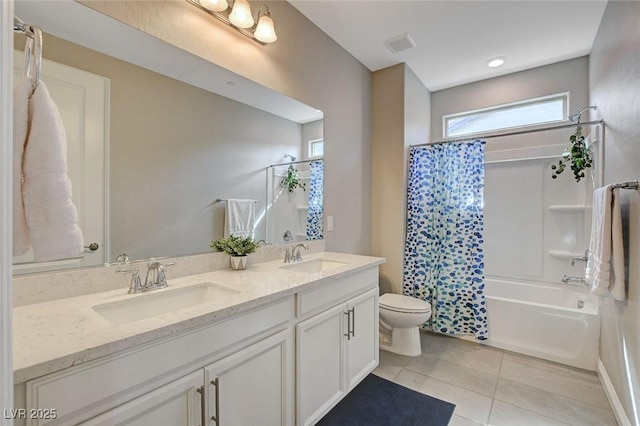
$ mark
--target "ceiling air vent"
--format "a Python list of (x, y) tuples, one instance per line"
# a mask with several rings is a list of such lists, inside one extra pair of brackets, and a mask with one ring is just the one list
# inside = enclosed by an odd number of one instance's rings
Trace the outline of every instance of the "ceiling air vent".
[(400, 35), (385, 41), (386, 44), (393, 53), (397, 53), (418, 46), (408, 33), (404, 34)]

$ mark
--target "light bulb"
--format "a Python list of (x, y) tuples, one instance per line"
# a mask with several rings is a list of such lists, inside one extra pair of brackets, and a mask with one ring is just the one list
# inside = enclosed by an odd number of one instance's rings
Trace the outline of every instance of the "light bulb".
[(254, 33), (254, 37), (258, 40), (264, 43), (272, 43), (277, 40), (277, 36), (275, 32), (273, 20), (268, 13), (262, 15), (259, 19), (256, 29)]
[(228, 8), (228, 4), (226, 0), (199, 0), (200, 5), (207, 9), (212, 11), (219, 12), (226, 10)]
[(251, 12), (250, 6), (247, 0), (235, 0), (232, 10), (229, 16), (231, 23), (240, 28), (249, 28), (254, 25), (254, 21)]

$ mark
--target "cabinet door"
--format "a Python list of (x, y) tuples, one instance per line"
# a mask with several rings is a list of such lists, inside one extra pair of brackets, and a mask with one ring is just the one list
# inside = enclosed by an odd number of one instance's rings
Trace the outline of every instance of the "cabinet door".
[(344, 359), (346, 347), (346, 305), (343, 303), (336, 307), (328, 310), (300, 323), (296, 327), (297, 353), (297, 422), (299, 426), (313, 424), (341, 399), (346, 391), (346, 384), (344, 380)]
[(350, 326), (349, 334), (347, 344), (347, 379), (348, 389), (350, 390), (372, 371), (378, 364), (379, 353), (378, 348), (379, 340), (378, 327), (378, 290), (377, 288), (351, 299), (347, 303), (347, 307), (350, 317), (348, 321)]
[(207, 388), (208, 412), (209, 425), (246, 426), (260, 425), (265, 426), (283, 426), (291, 424), (292, 354), (292, 332), (287, 329), (279, 333), (252, 345), (205, 368)]
[(204, 372), (200, 370), (196, 372), (161, 387), (80, 424), (84, 426), (108, 426), (117, 425), (138, 426), (161, 425), (184, 426), (200, 426), (202, 417), (201, 395), (196, 390), (203, 387)]

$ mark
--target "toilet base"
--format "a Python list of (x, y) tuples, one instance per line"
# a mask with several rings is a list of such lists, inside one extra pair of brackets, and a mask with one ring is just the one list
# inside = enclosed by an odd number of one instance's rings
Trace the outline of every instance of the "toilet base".
[(390, 339), (385, 336), (381, 336), (379, 345), (382, 350), (402, 355), (416, 357), (422, 354), (419, 328), (418, 326), (410, 328), (392, 328)]

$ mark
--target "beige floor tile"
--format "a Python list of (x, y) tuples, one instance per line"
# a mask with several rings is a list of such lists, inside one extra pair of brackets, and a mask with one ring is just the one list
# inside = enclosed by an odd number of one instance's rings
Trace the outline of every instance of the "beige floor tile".
[(477, 423), (465, 418), (454, 414), (451, 419), (448, 425), (449, 426), (482, 426), (481, 424)]
[(410, 370), (418, 372), (422, 374), (459, 387), (491, 397), (494, 395), (498, 377), (497, 375), (489, 374), (435, 357), (430, 355), (423, 355), (410, 360), (406, 368)]
[(567, 424), (542, 415), (499, 401), (494, 401), (489, 421), (489, 426), (566, 426)]
[(596, 372), (568, 366), (554, 362), (521, 354), (505, 351), (504, 360), (521, 364), (558, 374), (566, 376), (580, 378), (600, 385), (600, 381)]
[(482, 425), (486, 425), (488, 421), (492, 403), (492, 399), (483, 395), (443, 382), (407, 369), (404, 369), (394, 380), (394, 382), (406, 387), (436, 398), (455, 404), (456, 406), (454, 414), (473, 421)]
[(543, 390), (549, 390), (557, 394), (589, 404), (591, 404), (602, 408), (609, 409), (609, 403), (600, 383), (591, 381), (591, 377), (585, 378), (578, 376), (568, 376), (518, 363), (504, 360), (500, 372), (500, 377), (506, 379), (517, 382)]
[(380, 377), (384, 378), (388, 380), (393, 380), (402, 370), (412, 358), (406, 356), (395, 354), (387, 351), (379, 350), (379, 366), (372, 372)]
[(422, 350), (423, 354), (434, 356), (463, 366), (484, 372), (484, 373), (497, 375), (504, 355), (504, 351), (500, 349), (494, 348), (481, 344), (457, 338), (431, 333), (422, 332), (421, 336)]
[(617, 423), (611, 410), (578, 401), (561, 395), (501, 378), (500, 377), (496, 391), (495, 399), (571, 425), (580, 426), (603, 426), (608, 425), (615, 426)]

